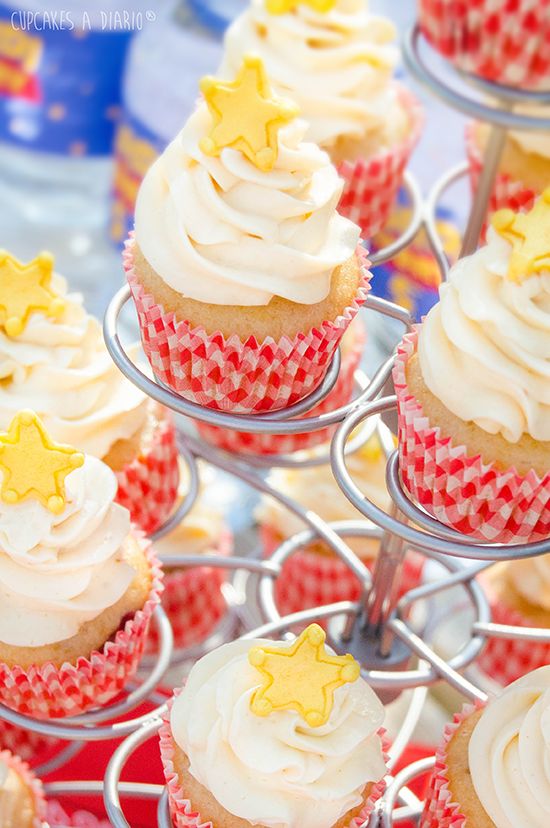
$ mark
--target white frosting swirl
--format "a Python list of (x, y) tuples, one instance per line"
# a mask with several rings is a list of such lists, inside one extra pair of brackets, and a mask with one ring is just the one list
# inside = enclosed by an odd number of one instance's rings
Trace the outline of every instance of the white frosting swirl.
[(371, 143), (371, 152), (392, 146), (401, 136), (404, 117), (395, 86), (390, 81), (399, 54), (392, 42), (396, 36), (395, 28), (389, 20), (368, 13), (366, 0), (340, 0), (329, 13), (318, 12), (305, 4), (299, 4), (292, 13), (273, 15), (266, 10), (265, 0), (252, 0), (249, 7), (232, 25), (226, 34), (224, 59), (220, 72), (222, 76), (232, 76), (238, 69), (244, 56), (249, 53), (259, 54), (264, 61), (271, 81), (279, 92), (296, 101), (310, 126), (307, 138), (325, 148), (330, 148), (342, 137), (363, 140)]
[(336, 212), (343, 185), (327, 155), (312, 144), (301, 143), (306, 124), (295, 120), (278, 131), (278, 160), (270, 173), (259, 170), (239, 151), (226, 147), (219, 157), (206, 157), (199, 148), (199, 142), (210, 130), (212, 119), (205, 104), (201, 104), (181, 132), (150, 169), (141, 185), (136, 206), (135, 232), (138, 245), (153, 269), (176, 292), (196, 300), (212, 304), (255, 306), (266, 305), (275, 295), (303, 305), (321, 302), (329, 294), (332, 272), (354, 254), (359, 238), (359, 228)]
[[(305, 509), (314, 511), (328, 522), (358, 519), (358, 512), (341, 490), (334, 478), (331, 466), (327, 465), (306, 468), (276, 468), (270, 474), (268, 480), (273, 487), (294, 500)], [(358, 451), (348, 457), (347, 465), (351, 475), (363, 494), (373, 501), (381, 508), (387, 508), (389, 500), (385, 482), (386, 463), (384, 455), (375, 437)], [(264, 496), (256, 512), (256, 517), (259, 522), (275, 530), (279, 536), (286, 538), (306, 528), (298, 516), (288, 510), (277, 500)], [(312, 451), (304, 451), (299, 454), (306, 458), (312, 455)]]
[(117, 481), (113, 472), (98, 459), (87, 456), (83, 466), (65, 477), (66, 507), (60, 515), (55, 515), (35, 499), (29, 499), (14, 505), (0, 501), (0, 641), (10, 645), (34, 647), (65, 640), (76, 634), (84, 622), (91, 620), (120, 599), (134, 578), (135, 572), (122, 558), (122, 547), (130, 532), (130, 519), (128, 511), (114, 502), (117, 491)]
[(295, 711), (277, 711), (265, 718), (257, 717), (250, 709), (251, 695), (262, 682), (258, 671), (247, 662), (251, 646), (275, 643), (258, 640), (233, 642), (211, 652), (193, 667), (184, 690), (175, 701), (170, 717), (173, 736), (190, 761), (190, 772), (227, 811), (256, 825), (272, 828), (331, 828), (347, 811), (361, 804), (363, 790), (368, 782), (378, 782), (386, 773), (378, 731), (384, 718), (384, 709), (373, 691), (362, 679), (338, 689), (335, 693), (335, 706), (326, 725), (312, 730)]
[(452, 270), (448, 282), (440, 287), (440, 302), (430, 311), (421, 328), (418, 350), (423, 377), (430, 391), (454, 414), (465, 421), (472, 421), (491, 434), (501, 433), (508, 442), (517, 442), (524, 433), (539, 441), (550, 441), (550, 272), (517, 283), (506, 277), (512, 247), (491, 228), (488, 235), (488, 243), (474, 254), (459, 261)]
[(497, 828), (547, 828), (550, 822), (550, 666), (545, 666), (526, 675), (507, 687), (498, 698), (491, 701), (474, 729), (469, 746), (469, 764), (473, 783), (481, 804)]
[(40, 313), (32, 314), (23, 332), (13, 339), (0, 330), (0, 427), (7, 427), (16, 413), (25, 408), (33, 409), (40, 416), (53, 439), (77, 447), (84, 452), (102, 458), (118, 440), (132, 437), (146, 421), (147, 401), (145, 395), (125, 379), (113, 363), (105, 347), (100, 326), (97, 320), (86, 313), (79, 294), (67, 294), (66, 281), (56, 274), (52, 282), (56, 292), (64, 297), (67, 309), (60, 320), (53, 320)]

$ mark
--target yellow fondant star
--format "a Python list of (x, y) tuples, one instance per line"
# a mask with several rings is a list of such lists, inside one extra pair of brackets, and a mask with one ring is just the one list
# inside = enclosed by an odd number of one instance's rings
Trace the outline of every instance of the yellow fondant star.
[(43, 424), (34, 412), (25, 410), (18, 413), (11, 422), (8, 432), (0, 434), (0, 469), (3, 475), (0, 496), (5, 503), (14, 504), (32, 497), (38, 500), (54, 514), (60, 514), (65, 506), (65, 477), (84, 463), (84, 455), (71, 447), (54, 443), (47, 434)]
[(322, 13), (326, 13), (333, 10), (339, 0), (265, 0), (266, 4), (266, 8), (269, 13), (275, 15), (284, 14), (295, 10), (296, 7), (302, 3), (309, 6), (315, 11)]
[(0, 323), (9, 337), (18, 336), (24, 329), (31, 314), (40, 311), (53, 318), (57, 318), (64, 312), (65, 302), (50, 288), (54, 262), (52, 255), (44, 252), (31, 262), (25, 265), (5, 251), (0, 249)]
[(201, 141), (200, 148), (206, 155), (219, 156), (224, 148), (229, 147), (239, 150), (261, 171), (270, 171), (276, 162), (278, 153), (278, 130), (298, 114), (298, 107), (291, 102), (273, 95), (262, 61), (259, 57), (247, 56), (235, 81), (227, 82), (210, 77), (201, 80), (201, 88), (214, 122), (211, 133)]
[(351, 655), (332, 656), (325, 650), (325, 632), (318, 624), (311, 624), (288, 648), (254, 647), (249, 654), (249, 661), (262, 675), (263, 685), (254, 692), (251, 701), (251, 711), (259, 716), (266, 716), (277, 710), (296, 710), (310, 727), (320, 727), (328, 721), (333, 707), (335, 690), (344, 684), (356, 681), (360, 674), (360, 666)]
[(496, 231), (511, 244), (513, 249), (509, 264), (508, 275), (509, 279), (518, 283), (546, 270), (550, 270), (550, 188), (547, 188), (528, 213), (515, 213), (510, 209), (504, 209), (495, 213), (492, 218), (492, 224)]

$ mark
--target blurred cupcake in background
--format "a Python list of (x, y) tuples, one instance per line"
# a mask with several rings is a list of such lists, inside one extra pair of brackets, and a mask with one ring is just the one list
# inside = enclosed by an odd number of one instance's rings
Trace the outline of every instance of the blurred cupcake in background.
[(467, 705), (445, 729), (443, 740), (437, 752), (435, 764), (419, 828), (448, 828), (452, 826), (467, 826), (471, 828), (546, 828), (550, 818), (550, 789), (547, 771), (550, 759), (547, 723), (550, 712), (550, 666), (547, 665), (520, 678), (487, 704)]
[(419, 0), (418, 6), (420, 26), (428, 41), (460, 70), (494, 82), (523, 89), (538, 89), (545, 90), (550, 88), (550, 14), (547, 0), (476, 0), (472, 2), (457, 2), (453, 0)]
[[(222, 428), (196, 421), (197, 430), (205, 440), (223, 449), (240, 454), (283, 455), (310, 448), (328, 442), (336, 430), (336, 425), (314, 431), (280, 435), (245, 432)], [(365, 344), (366, 336), (364, 324), (359, 314), (352, 322), (344, 334), (340, 343), (341, 365), (338, 377), (334, 386), (327, 396), (313, 408), (298, 419), (314, 417), (331, 412), (349, 403), (353, 395), (355, 373), (359, 366)]]
[(252, 413), (283, 408), (312, 392), (323, 379), (342, 336), (366, 297), (369, 277), (357, 226), (336, 212), (343, 185), (327, 155), (314, 145), (302, 142), (307, 125), (296, 118), (296, 105), (274, 95), (260, 58), (246, 57), (230, 80), (204, 79), (201, 86), (204, 98), (183, 129), (148, 172), (140, 188), (136, 209), (135, 237), (127, 245), (124, 264), (139, 316), (144, 348), (156, 376), (182, 396), (204, 406), (233, 412)]
[(380, 230), (387, 220), (402, 182), (405, 168), (420, 135), (422, 120), (420, 107), (410, 93), (394, 81), (393, 76), (399, 54), (395, 44), (396, 30), (389, 20), (369, 13), (366, 0), (329, 0), (322, 4), (298, 0), (283, 3), (276, 0), (251, 0), (249, 7), (235, 20), (226, 33), (221, 73), (234, 72), (245, 54), (253, 53), (261, 55), (276, 90), (294, 100), (299, 105), (301, 116), (310, 124), (307, 138), (327, 151), (345, 182), (340, 211), (361, 226), (364, 238), (369, 238)]
[(404, 339), (393, 370), (398, 403), (400, 467), (403, 483), (413, 498), (437, 519), (455, 529), (488, 542), (516, 543), (547, 539), (550, 535), (550, 243), (550, 191), (546, 191), (527, 215), (501, 210), (493, 216), (487, 244), (469, 257), (463, 258), (452, 268), (448, 282), (440, 287), (440, 299), (418, 328)]
[[(495, 565), (480, 577), (491, 604), (491, 620), (495, 623), (514, 626), (550, 629), (550, 554), (531, 558), (512, 561)], [(493, 680), (503, 685), (509, 684), (528, 672), (550, 663), (550, 642), (524, 641), (490, 636), (476, 664)]]
[[(363, 584), (322, 540), (318, 539), (289, 557), (283, 565), (281, 574), (275, 582), (275, 596), (278, 609), (283, 614), (346, 600), (357, 600), (363, 592)], [(327, 465), (299, 468), (276, 468), (269, 474), (268, 481), (274, 488), (295, 501), (304, 509), (314, 511), (326, 522), (364, 520), (362, 516), (346, 497), (334, 479), (331, 466)], [(352, 477), (362, 492), (380, 508), (388, 510), (390, 501), (385, 482), (386, 458), (376, 435), (347, 459), (347, 466)], [(259, 525), (264, 554), (269, 555), (286, 539), (308, 527), (277, 500), (264, 495), (255, 515)], [(371, 570), (378, 552), (379, 540), (353, 536), (345, 538), (346, 543)], [(422, 567), (420, 556), (408, 552), (402, 572), (401, 592), (406, 591), (419, 583)], [(314, 455), (303, 452), (304, 459)]]
[[(532, 131), (508, 130), (503, 151), (489, 206), (489, 215), (502, 208), (509, 208), (517, 211), (530, 209), (535, 201), (550, 184), (550, 140), (548, 131)], [(490, 127), (486, 124), (479, 122), (471, 122), (466, 128), (466, 143), (470, 169), (470, 179), (473, 192), (477, 189), (483, 166)], [(550, 119), (550, 109), (539, 107), (519, 107), (515, 111), (522, 114)]]
[[(233, 539), (231, 531), (225, 521), (222, 510), (215, 507), (206, 496), (211, 469), (201, 464), (200, 469), (201, 487), (198, 497), (188, 515), (169, 533), (155, 541), (155, 550), (163, 563), (164, 577), (164, 590), (161, 603), (171, 623), (174, 635), (174, 646), (179, 649), (191, 647), (204, 641), (214, 630), (226, 613), (227, 606), (222, 587), (227, 577), (227, 569), (202, 566), (183, 568), (171, 565), (170, 559), (174, 555), (204, 556), (206, 562), (209, 555), (229, 556), (233, 549)], [(179, 497), (182, 501), (189, 491), (188, 473), (182, 468)], [(153, 627), (148, 640), (148, 651), (155, 651), (158, 645), (158, 631)]]
[(0, 609), (0, 700), (14, 710), (41, 718), (53, 718), (80, 714), (93, 707), (99, 707), (118, 695), (137, 670), (152, 613), (159, 601), (162, 574), (152, 550), (142, 533), (132, 529), (128, 510), (114, 502), (118, 483), (112, 470), (98, 459), (52, 440), (37, 416), (32, 411), (22, 411), (13, 419), (8, 432), (0, 434), (0, 582), (3, 588)]
[(30, 771), (27, 765), (7, 750), (0, 750), (0, 828), (43, 828), (46, 814), (46, 804), (42, 784)]
[(86, 453), (102, 459), (116, 474), (119, 486), (117, 499), (131, 511), (133, 521), (145, 532), (154, 531), (170, 513), (176, 497), (178, 480), (178, 456), (171, 413), (148, 398), (119, 372), (105, 347), (100, 322), (85, 312), (80, 294), (69, 292), (66, 281), (54, 271), (54, 262), (50, 254), (43, 253), (26, 265), (5, 252), (0, 253), (0, 427), (6, 429), (17, 411), (28, 407), (37, 412), (54, 439), (77, 446)]

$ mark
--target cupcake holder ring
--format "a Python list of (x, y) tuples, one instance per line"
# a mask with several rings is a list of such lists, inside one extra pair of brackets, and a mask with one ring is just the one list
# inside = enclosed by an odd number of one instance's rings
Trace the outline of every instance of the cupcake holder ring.
[(177, 498), (179, 479), (178, 453), (175, 427), (171, 414), (167, 411), (162, 414), (155, 430), (150, 447), (122, 469), (116, 472), (118, 484), (117, 502), (129, 510), (133, 521), (146, 535), (155, 532), (171, 513)]
[(151, 546), (142, 537), (141, 542), (146, 550), (152, 573), (152, 589), (145, 606), (126, 622), (124, 629), (117, 630), (114, 640), (106, 642), (101, 652), (93, 652), (90, 659), (81, 658), (76, 665), (65, 664), (59, 669), (51, 663), (25, 670), (18, 667), (11, 668), (4, 664), (0, 664), (0, 702), (15, 711), (41, 719), (56, 718), (79, 715), (94, 707), (104, 705), (120, 693), (129, 680), (135, 675), (143, 652), (153, 611), (159, 603), (162, 590), (162, 570)]
[(380, 231), (388, 221), (404, 177), (405, 169), (420, 138), (424, 120), (423, 110), (417, 100), (408, 90), (400, 86), (399, 91), (400, 98), (409, 115), (411, 127), (407, 138), (392, 148), (379, 153), (368, 159), (359, 159), (353, 162), (345, 161), (337, 165), (338, 173), (344, 180), (344, 189), (338, 210), (360, 226), (364, 239), (370, 239)]
[(416, 501), (438, 520), (460, 532), (476, 537), (487, 543), (511, 543), (544, 541), (550, 536), (550, 471), (542, 480), (533, 472), (521, 477), (513, 468), (503, 473), (483, 463), (480, 457), (469, 456), (464, 447), (451, 445), (450, 439), (442, 435), (439, 428), (431, 426), (419, 403), (408, 391), (406, 379), (406, 364), (416, 350), (418, 333), (417, 329), (403, 339), (394, 368), (394, 382), (398, 399), (399, 451), (401, 475), (405, 486)]
[[(176, 649), (188, 648), (203, 642), (221, 621), (227, 610), (227, 605), (222, 588), (227, 576), (223, 568), (207, 567), (208, 555), (205, 555), (205, 565), (201, 567), (192, 567), (188, 569), (176, 569), (165, 571), (164, 586), (161, 603), (170, 621), (174, 635), (174, 645)], [(224, 530), (216, 547), (211, 553), (225, 557), (231, 555), (233, 548), (233, 538), (231, 532)], [(152, 629), (147, 640), (146, 653), (156, 652), (159, 642), (158, 630)], [(165, 567), (169, 565), (169, 559), (165, 558), (164, 563)]]
[[(281, 574), (275, 585), (275, 598), (280, 615), (287, 615), (305, 609), (346, 601), (358, 601), (362, 592), (361, 582), (341, 560), (334, 555), (317, 554), (306, 549), (296, 552), (283, 563)], [(425, 560), (416, 553), (409, 552), (405, 558), (400, 585), (400, 595), (404, 594), (420, 584)], [(281, 542), (276, 533), (267, 526), (261, 526), (261, 538), (265, 555), (269, 556)], [(363, 560), (368, 569), (372, 570), (373, 560)]]
[(459, 2), (455, 0), (420, 0), (419, 7), (420, 22), (423, 32), (430, 43), (460, 70), (509, 86), (525, 88), (548, 88), (550, 69), (550, 2), (546, 0), (521, 0), (505, 3), (500, 0), (482, 0)]
[(138, 282), (133, 263), (134, 240), (130, 237), (124, 253), (124, 266), (138, 314), (144, 350), (156, 377), (179, 394), (194, 402), (209, 408), (237, 413), (255, 413), (283, 408), (307, 396), (322, 382), (345, 330), (366, 300), (369, 288), (370, 275), (365, 251), (360, 247), (357, 252), (361, 259), (362, 277), (354, 302), (337, 318), (293, 339), (283, 338), (279, 342), (269, 338), (260, 344), (252, 337), (244, 343), (235, 335), (226, 340), (220, 332), (209, 336), (203, 328), (193, 328), (185, 321), (176, 322), (174, 314), (165, 312)]

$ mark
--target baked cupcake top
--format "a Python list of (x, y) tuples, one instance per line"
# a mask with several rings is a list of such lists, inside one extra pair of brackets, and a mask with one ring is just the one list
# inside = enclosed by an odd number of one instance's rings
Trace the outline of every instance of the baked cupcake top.
[(76, 634), (83, 623), (94, 618), (121, 598), (134, 578), (135, 572), (122, 558), (122, 548), (130, 532), (129, 512), (114, 502), (117, 490), (115, 474), (98, 459), (84, 455), (69, 446), (55, 443), (48, 435), (42, 423), (32, 411), (22, 411), (14, 418), (7, 433), (0, 434), (0, 582), (2, 593), (0, 604), (0, 641), (8, 645), (34, 647), (62, 641)]
[[(303, 508), (314, 511), (326, 521), (356, 520), (359, 514), (335, 481), (330, 464), (306, 468), (276, 468), (269, 475), (268, 482), (276, 489), (299, 503)], [(382, 508), (386, 508), (389, 502), (385, 481), (386, 463), (385, 456), (377, 438), (373, 437), (356, 452), (347, 458), (347, 466), (355, 482), (366, 496)], [(267, 525), (285, 538), (303, 530), (305, 526), (299, 518), (274, 499), (264, 496), (256, 512), (256, 517), (260, 523)], [(299, 454), (307, 458), (316, 452), (304, 451)]]
[(550, 820), (550, 666), (545, 666), (524, 676), (509, 686), (485, 708), (473, 732), (469, 745), (469, 763), (472, 781), (481, 804), (497, 828), (546, 828)]
[(261, 60), (249, 57), (244, 61), (234, 82), (205, 78), (201, 85), (205, 97), (180, 133), (146, 174), (137, 198), (135, 226), (136, 241), (147, 261), (165, 283), (182, 295), (208, 304), (254, 306), (267, 305), (274, 296), (305, 305), (318, 303), (329, 295), (333, 271), (354, 255), (359, 239), (359, 228), (336, 212), (343, 185), (327, 155), (314, 145), (302, 142), (306, 129), (305, 123), (296, 119), (296, 106), (272, 94)]
[(516, 594), (518, 594), (532, 606), (550, 612), (550, 555), (546, 554), (524, 559), (516, 560), (497, 565), (493, 578), (504, 578)]
[(391, 78), (399, 53), (393, 43), (397, 35), (393, 24), (387, 19), (369, 14), (366, 0), (328, 0), (324, 3), (307, 0), (251, 0), (250, 5), (233, 23), (226, 34), (222, 73), (235, 71), (245, 53), (254, 52), (263, 58), (275, 88), (296, 101), (309, 125), (308, 138), (328, 150), (344, 138), (364, 141), (365, 157), (393, 145), (402, 137), (404, 114)]
[(292, 644), (267, 640), (235, 641), (209, 653), (193, 667), (184, 690), (175, 700), (171, 714), (171, 727), (174, 739), (190, 760), (190, 772), (228, 812), (252, 823), (278, 828), (330, 828), (349, 810), (361, 804), (364, 787), (370, 782), (378, 782), (386, 773), (379, 731), (385, 713), (373, 690), (359, 677), (359, 666), (351, 656), (336, 657), (324, 646), (325, 634), (318, 625), (311, 625)]
[(89, 454), (103, 458), (118, 440), (129, 439), (146, 422), (147, 398), (122, 376), (110, 358), (105, 346), (99, 322), (84, 310), (80, 294), (68, 293), (66, 281), (53, 271), (53, 258), (44, 252), (26, 266), (5, 252), (0, 252), (0, 399), (0, 427), (6, 428), (15, 414), (22, 408), (31, 408), (39, 414), (55, 439), (76, 445)]
[(448, 282), (440, 287), (440, 302), (430, 310), (420, 330), (418, 351), (423, 378), (429, 390), (454, 414), (465, 421), (470, 421), (491, 434), (500, 434), (513, 444), (526, 434), (539, 441), (550, 441), (550, 190), (547, 190), (527, 215), (505, 210), (495, 214), (488, 232), (488, 243), (471, 256), (461, 260), (452, 268)]

